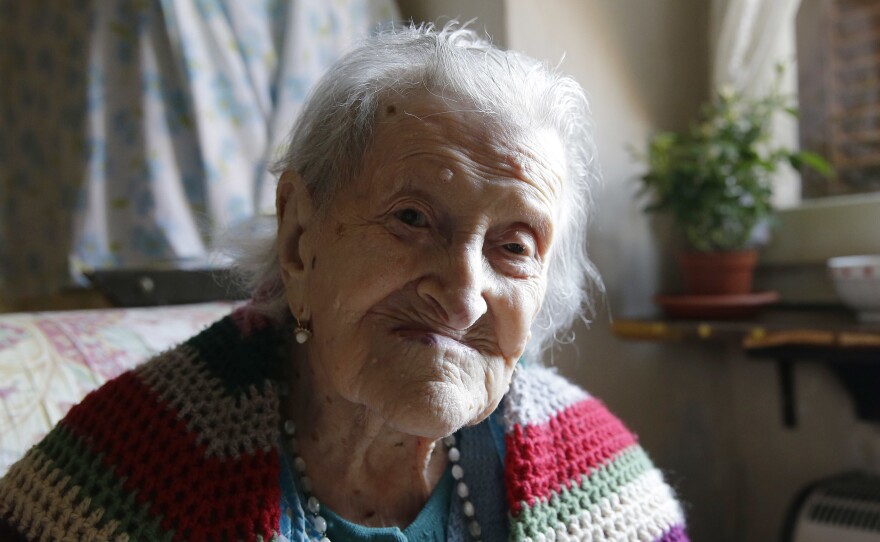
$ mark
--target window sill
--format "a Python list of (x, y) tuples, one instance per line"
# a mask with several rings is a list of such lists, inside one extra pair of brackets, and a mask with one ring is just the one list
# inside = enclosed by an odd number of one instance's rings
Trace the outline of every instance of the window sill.
[(827, 259), (834, 256), (880, 253), (880, 193), (847, 196), (838, 196), (802, 202), (799, 206), (778, 211), (778, 227), (774, 230), (770, 244), (762, 252), (762, 264), (767, 265), (783, 265), (811, 263), (824, 265)]
[(826, 262), (830, 257), (863, 254), (880, 254), (880, 194), (850, 195), (807, 201), (796, 207), (780, 210), (777, 215), (778, 227), (774, 229), (771, 241), (762, 251), (759, 269), (756, 276), (756, 289), (780, 291), (783, 301), (793, 303), (830, 304), (839, 303), (826, 270)]

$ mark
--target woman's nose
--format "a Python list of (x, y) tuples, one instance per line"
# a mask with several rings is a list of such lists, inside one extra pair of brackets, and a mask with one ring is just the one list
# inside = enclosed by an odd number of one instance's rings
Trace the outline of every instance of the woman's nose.
[(437, 316), (445, 326), (458, 330), (466, 330), (487, 312), (488, 307), (484, 295), (484, 282), (483, 259), (481, 249), (476, 247), (463, 247), (453, 253), (447, 254), (445, 258), (439, 258), (437, 268), (428, 271), (425, 277), (419, 281), (417, 288), (418, 294), (430, 304), (438, 312)]

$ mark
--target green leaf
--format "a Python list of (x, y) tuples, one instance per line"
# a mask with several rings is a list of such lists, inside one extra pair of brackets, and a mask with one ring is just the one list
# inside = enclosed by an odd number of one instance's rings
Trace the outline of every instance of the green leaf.
[(799, 170), (805, 166), (814, 170), (825, 177), (831, 177), (834, 173), (834, 171), (828, 162), (818, 154), (806, 151), (801, 151), (791, 155), (790, 159), (792, 166)]

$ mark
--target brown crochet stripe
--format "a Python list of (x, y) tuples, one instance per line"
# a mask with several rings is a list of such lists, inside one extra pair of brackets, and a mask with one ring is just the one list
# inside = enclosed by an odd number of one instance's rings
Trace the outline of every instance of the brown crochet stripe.
[(243, 453), (251, 455), (258, 449), (266, 451), (277, 446), (279, 437), (278, 396), (273, 386), (267, 381), (261, 390), (252, 385), (244, 394), (232, 395), (219, 379), (213, 376), (197, 358), (197, 353), (185, 344), (175, 349), (164, 353), (136, 369), (137, 376), (149, 387), (158, 393), (162, 400), (179, 412), (179, 416), (187, 420), (187, 429), (195, 435), (199, 444), (207, 446), (206, 457), (230, 457), (237, 458)]
[(19, 531), (28, 540), (47, 542), (57, 540), (90, 540), (128, 542), (129, 536), (125, 533), (117, 533), (119, 522), (112, 519), (98, 529), (104, 512), (103, 508), (91, 506), (91, 498), (77, 498), (81, 487), (69, 485), (70, 478), (55, 466), (51, 458), (35, 447), (9, 470), (0, 487), (0, 516), (6, 517), (11, 526)]
[(95, 452), (89, 444), (78, 438), (61, 422), (36, 447), (54, 462), (54, 466), (61, 470), (61, 477), (68, 477), (68, 486), (79, 486), (82, 495), (91, 495), (91, 508), (104, 509), (103, 517), (97, 527), (101, 528), (108, 522), (115, 520), (120, 522), (119, 530), (129, 533), (136, 540), (161, 540), (168, 534), (160, 526), (161, 517), (150, 516), (150, 502), (138, 504), (135, 494), (125, 489), (126, 477), (117, 475), (113, 466), (105, 464), (103, 455)]

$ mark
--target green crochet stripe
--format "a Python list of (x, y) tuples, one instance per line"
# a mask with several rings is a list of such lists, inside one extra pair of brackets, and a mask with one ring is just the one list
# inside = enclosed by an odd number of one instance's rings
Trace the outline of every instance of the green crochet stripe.
[(547, 500), (542, 500), (531, 506), (524, 502), (521, 515), (510, 518), (512, 539), (521, 540), (527, 537), (535, 537), (539, 534), (556, 528), (559, 523), (568, 524), (579, 514), (634, 480), (654, 466), (641, 446), (634, 445), (623, 451), (611, 461), (602, 465), (587, 475), (582, 475), (581, 483), (555, 493)]
[(101, 462), (102, 454), (96, 454), (80, 439), (71, 433), (62, 423), (57, 426), (37, 446), (63, 474), (70, 477), (68, 487), (81, 486), (80, 495), (87, 495), (91, 497), (90, 510), (103, 509), (103, 514), (97, 528), (101, 528), (112, 520), (119, 522), (116, 534), (127, 533), (131, 540), (152, 540), (170, 542), (173, 537), (173, 531), (166, 531), (160, 527), (160, 519), (149, 514), (149, 504), (143, 505), (136, 503), (135, 494), (123, 489), (124, 478), (119, 478), (106, 466)]
[(279, 337), (277, 331), (269, 328), (254, 331), (248, 338), (241, 338), (241, 331), (230, 316), (216, 322), (208, 328), (185, 343), (196, 350), (199, 359), (210, 372), (221, 381), (226, 389), (235, 396), (244, 395), (253, 384), (260, 389), (272, 375), (278, 356)]

